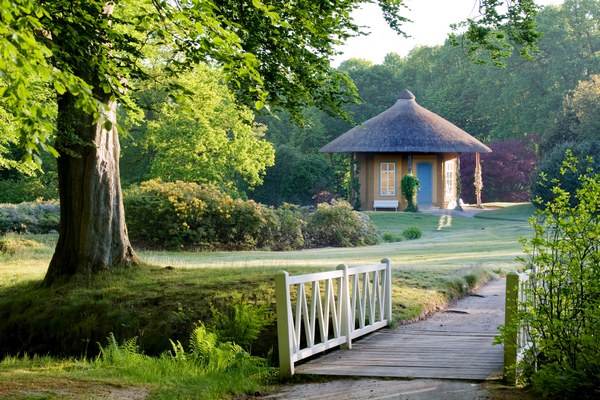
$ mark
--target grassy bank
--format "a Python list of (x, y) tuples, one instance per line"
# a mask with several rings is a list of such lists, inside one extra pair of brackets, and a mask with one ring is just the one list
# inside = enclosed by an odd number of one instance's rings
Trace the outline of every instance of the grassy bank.
[[(382, 232), (400, 233), (409, 226), (418, 226), (423, 234), (420, 239), (360, 248), (333, 248), (288, 252), (177, 253), (163, 252), (141, 252), (141, 258), (150, 266), (99, 277), (89, 282), (74, 282), (58, 288), (44, 289), (39, 287), (56, 238), (50, 235), (7, 237), (17, 242), (22, 239), (32, 240), (36, 245), (15, 245), (12, 251), (0, 257), (0, 354), (50, 353), (64, 357), (86, 355), (91, 360), (98, 351), (98, 343), (104, 344), (112, 331), (119, 342), (138, 336), (137, 342), (144, 353), (157, 355), (169, 348), (169, 339), (186, 344), (195, 323), (202, 321), (210, 327), (216, 324), (213, 310), (228, 310), (231, 304), (241, 303), (261, 306), (268, 312), (274, 309), (273, 275), (283, 268), (294, 274), (331, 269), (343, 261), (351, 266), (376, 262), (385, 257), (392, 259), (394, 270), (393, 311), (397, 321), (414, 319), (434, 310), (495, 274), (503, 273), (516, 267), (515, 257), (522, 253), (518, 238), (529, 233), (527, 218), (533, 212), (530, 205), (518, 205), (485, 212), (475, 219), (418, 213), (369, 213), (372, 219)], [(143, 367), (157, 372), (162, 389), (140, 377), (126, 377), (121, 373), (104, 373), (93, 364), (78, 361), (48, 362), (38, 368), (41, 361), (13, 360), (0, 364), (0, 398), (6, 388), (3, 381), (35, 376), (42, 380), (55, 376), (64, 379), (100, 382), (99, 387), (105, 388), (106, 384), (122, 386), (160, 398), (163, 388), (167, 392), (177, 386), (187, 387), (186, 378), (177, 384), (157, 367)], [(266, 325), (258, 339), (248, 344), (254, 354), (268, 355), (275, 341), (273, 325)], [(216, 384), (225, 393), (248, 393), (254, 390), (252, 385), (238, 389), (230, 383)], [(174, 398), (203, 398), (180, 393)], [(209, 384), (194, 382), (189, 386)]]

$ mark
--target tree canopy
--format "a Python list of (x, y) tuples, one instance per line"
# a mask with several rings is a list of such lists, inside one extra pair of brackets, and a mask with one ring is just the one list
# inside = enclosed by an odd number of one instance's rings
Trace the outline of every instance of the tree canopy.
[[(119, 165), (120, 147), (117, 129), (117, 107), (133, 107), (131, 94), (142, 81), (162, 78), (154, 75), (147, 52), (155, 47), (167, 50), (159, 61), (166, 76), (181, 75), (200, 62), (221, 68), (238, 101), (258, 109), (282, 107), (290, 111), (293, 118), (298, 119), (303, 108), (313, 105), (329, 114), (344, 115), (343, 105), (357, 98), (356, 89), (346, 74), (332, 68), (329, 61), (337, 45), (361, 30), (351, 19), (351, 14), (364, 0), (334, 0), (327, 2), (275, 0), (232, 1), (228, 0), (113, 0), (2, 0), (0, 12), (0, 95), (13, 122), (27, 161), (40, 162), (39, 152), (46, 149), (57, 157), (61, 219), (58, 243), (45, 280), (48, 286), (60, 278), (80, 274), (84, 275), (138, 263), (128, 239), (123, 210)], [(509, 41), (526, 46), (536, 40), (533, 18), (536, 9), (532, 0), (514, 1), (480, 0), (482, 18), (468, 23), (469, 40), (495, 58), (494, 46)], [(390, 26), (401, 33), (403, 0), (376, 0)], [(38, 82), (52, 91), (56, 101), (38, 102), (29, 82)]]

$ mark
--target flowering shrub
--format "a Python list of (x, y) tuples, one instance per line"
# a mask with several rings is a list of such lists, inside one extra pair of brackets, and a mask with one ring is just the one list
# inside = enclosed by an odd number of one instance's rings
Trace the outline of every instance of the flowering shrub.
[(176, 249), (183, 248), (241, 250), (264, 248), (275, 250), (293, 250), (307, 247), (367, 245), (377, 243), (378, 239), (375, 228), (366, 215), (353, 211), (348, 202), (334, 201), (332, 205), (323, 202), (312, 214), (306, 209), (287, 204), (277, 209), (269, 208), (250, 200), (233, 199), (213, 186), (201, 186), (195, 183), (177, 182), (164, 182), (153, 180), (144, 183), (126, 193), (124, 201), (130, 237), (134, 242), (151, 247)]

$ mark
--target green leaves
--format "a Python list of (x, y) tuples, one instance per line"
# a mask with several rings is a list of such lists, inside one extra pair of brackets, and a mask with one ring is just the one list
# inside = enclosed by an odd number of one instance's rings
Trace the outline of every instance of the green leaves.
[(537, 41), (541, 36), (537, 30), (535, 18), (539, 8), (533, 0), (506, 1), (500, 0), (479, 0), (479, 15), (452, 26), (455, 31), (465, 30), (464, 32), (451, 35), (451, 43), (457, 46), (462, 46), (473, 61), (480, 64), (492, 64), (500, 67), (504, 66), (502, 59), (510, 57), (515, 47), (519, 48), (519, 53), (526, 58), (531, 58), (533, 54), (538, 53)]
[[(600, 313), (600, 176), (596, 174), (579, 174), (580, 187), (575, 193), (567, 191), (558, 183), (553, 187), (554, 199), (546, 204), (545, 210), (537, 212), (530, 222), (534, 232), (533, 238), (525, 244), (526, 260), (531, 286), (525, 290), (525, 297), (518, 315), (518, 326), (526, 328), (531, 345), (527, 360), (535, 365), (535, 369), (528, 369), (536, 391), (548, 390), (555, 396), (566, 398), (593, 398), (600, 370), (600, 347), (597, 338), (589, 340), (596, 336)], [(562, 164), (561, 175), (580, 170), (576, 159), (568, 154), (566, 161)], [(561, 380), (548, 376), (548, 371), (560, 371)]]
[[(264, 138), (265, 127), (253, 123), (255, 117), (248, 108), (236, 105), (234, 96), (221, 81), (223, 75), (208, 66), (197, 66), (194, 70), (184, 75), (171, 86), (178, 90), (170, 92), (166, 101), (156, 89), (150, 88), (143, 95), (148, 98), (160, 100), (156, 103), (146, 106), (159, 112), (147, 124), (147, 131), (142, 139), (153, 155), (151, 166), (151, 176), (170, 181), (180, 180), (219, 185), (232, 193), (238, 193), (243, 188), (256, 186), (260, 183), (267, 167), (274, 164), (274, 149)], [(183, 90), (184, 83), (188, 92), (187, 96)]]

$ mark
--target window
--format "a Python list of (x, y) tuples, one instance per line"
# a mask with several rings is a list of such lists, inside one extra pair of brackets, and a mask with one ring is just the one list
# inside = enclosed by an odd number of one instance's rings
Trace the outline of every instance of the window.
[(380, 196), (395, 196), (395, 186), (396, 176), (395, 178), (396, 163), (392, 162), (381, 162), (380, 165)]
[(455, 160), (445, 161), (445, 192), (447, 197), (454, 197), (455, 187)]

